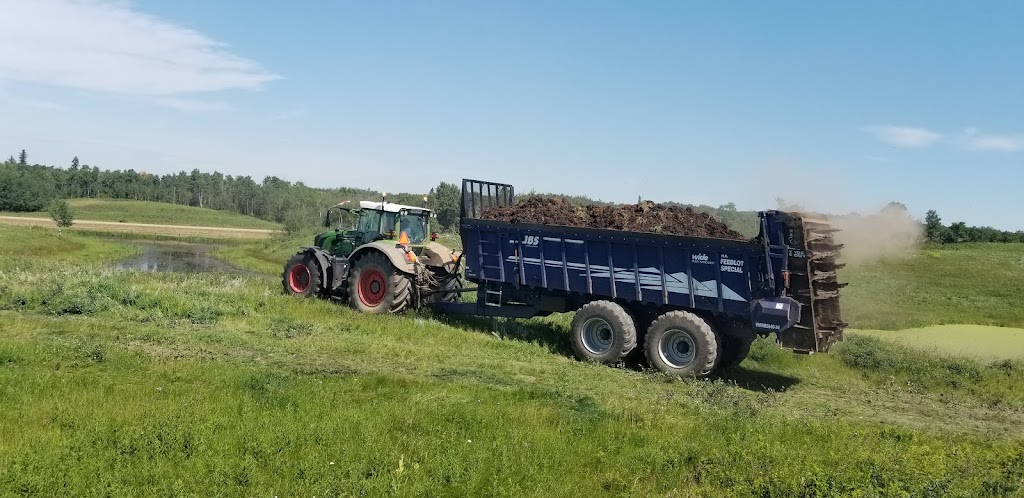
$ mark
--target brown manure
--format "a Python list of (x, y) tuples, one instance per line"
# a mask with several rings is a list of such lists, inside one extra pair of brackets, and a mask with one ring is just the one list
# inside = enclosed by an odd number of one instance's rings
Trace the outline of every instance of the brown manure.
[(528, 197), (517, 202), (511, 206), (487, 209), (482, 215), (482, 219), (524, 224), (536, 224), (605, 229), (738, 240), (746, 240), (744, 236), (732, 230), (708, 214), (699, 212), (687, 207), (658, 204), (648, 201), (618, 206), (575, 205), (561, 198)]

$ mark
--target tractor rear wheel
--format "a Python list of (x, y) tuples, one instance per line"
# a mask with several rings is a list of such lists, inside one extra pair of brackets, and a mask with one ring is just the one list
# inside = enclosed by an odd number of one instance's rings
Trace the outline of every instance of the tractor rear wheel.
[(649, 364), (663, 372), (684, 377), (707, 378), (717, 365), (720, 348), (715, 334), (707, 322), (695, 314), (683, 311), (672, 311), (662, 315), (653, 322), (646, 335), (644, 348)]
[(285, 265), (282, 277), (282, 285), (285, 293), (298, 296), (314, 296), (318, 294), (320, 290), (320, 270), (315, 258), (306, 253), (297, 253), (291, 257)]
[(605, 364), (613, 364), (619, 362), (635, 348), (637, 335), (634, 318), (621, 305), (610, 301), (594, 301), (583, 306), (574, 315), (570, 329), (572, 346), (577, 357), (582, 360), (591, 360)]
[(392, 263), (382, 254), (373, 252), (358, 259), (354, 264), (349, 283), (349, 293), (351, 305), (356, 309), (362, 312), (375, 314), (388, 312), (395, 313), (402, 311), (409, 306), (411, 299), (411, 290), (412, 283), (409, 277), (396, 269)]

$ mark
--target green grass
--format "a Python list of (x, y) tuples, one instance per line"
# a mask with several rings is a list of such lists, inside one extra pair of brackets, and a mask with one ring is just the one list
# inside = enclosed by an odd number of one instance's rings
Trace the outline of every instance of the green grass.
[(1016, 359), (1024, 359), (1024, 328), (1017, 328), (971, 325), (938, 325), (920, 328), (895, 331), (873, 330), (856, 330), (855, 334), (869, 336), (896, 342), (903, 345), (922, 349), (940, 354), (969, 356), (983, 360)]
[[(569, 354), (566, 314), (520, 322), (410, 314), (402, 316), (364, 316), (331, 301), (283, 297), (275, 277), (284, 261), (308, 236), (238, 243), (221, 251), (273, 276), (150, 274), (114, 271), (101, 264), (132, 249), (99, 238), (56, 236), (49, 230), (0, 226), (0, 433), (0, 495), (440, 496), (1022, 496), (1024, 487), (1024, 360), (983, 360), (908, 346), (856, 332), (828, 354), (794, 355), (760, 339), (741, 367), (712, 382), (680, 381), (649, 371), (606, 367), (575, 361)], [(985, 257), (972, 252), (942, 252), (941, 268), (968, 266), (960, 258)], [(893, 262), (881, 267), (918, 276)], [(939, 293), (914, 304), (930, 306)], [(964, 283), (990, 292), (986, 283)]]
[(274, 278), (220, 274), (188, 275), (118, 272), (95, 265), (8, 264), (0, 261), (0, 402), (0, 495), (293, 495), (768, 496), (1000, 496), (1020, 494), (1024, 481), (1024, 363), (938, 356), (867, 337), (852, 337), (828, 355), (796, 356), (760, 340), (745, 363), (726, 378), (710, 382), (677, 381), (655, 373), (587, 364), (568, 357), (567, 315), (520, 322), (438, 318), (427, 315), (365, 316), (332, 302), (283, 297)]
[[(68, 202), (74, 210), (76, 219), (95, 221), (175, 225), (221, 227), (227, 228), (279, 229), (280, 225), (253, 217), (231, 212), (158, 202), (89, 198), (91, 199), (72, 199)], [(22, 213), (0, 212), (4, 216), (36, 217), (49, 218), (49, 214), (45, 212)]]
[(1024, 327), (1024, 244), (960, 244), (952, 246), (929, 247), (906, 259), (890, 260), (848, 268), (840, 273), (840, 279), (850, 283), (842, 292), (841, 304), (844, 317), (854, 328), (896, 330), (943, 324), (971, 324), (1013, 327)]
[(82, 264), (111, 261), (128, 257), (139, 252), (136, 248), (77, 233), (66, 231), (59, 237), (56, 229), (37, 227), (24, 227), (0, 225), (0, 259), (8, 266), (31, 264), (42, 262), (49, 264), (55, 261), (70, 262)]
[(314, 233), (310, 232), (296, 235), (288, 235), (279, 233), (268, 239), (252, 241), (242, 241), (224, 244), (215, 249), (211, 255), (230, 264), (235, 267), (274, 276), (280, 275), (288, 259), (298, 251), (300, 247), (312, 245)]

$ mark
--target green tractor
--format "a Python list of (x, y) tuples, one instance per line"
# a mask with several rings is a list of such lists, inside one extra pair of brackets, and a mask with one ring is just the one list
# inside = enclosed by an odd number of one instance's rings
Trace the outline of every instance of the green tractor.
[[(439, 300), (457, 301), (463, 285), (459, 269), (459, 255), (435, 241), (437, 235), (429, 231), (430, 209), (396, 204), (382, 201), (361, 201), (358, 208), (347, 207), (347, 201), (331, 207), (327, 211), (323, 225), (329, 229), (315, 236), (313, 246), (303, 246), (284, 266), (282, 285), (285, 293), (298, 296), (316, 296), (347, 300), (357, 310), (369, 313), (398, 312)], [(352, 214), (355, 220), (353, 227), (346, 229), (340, 227), (344, 212)]]

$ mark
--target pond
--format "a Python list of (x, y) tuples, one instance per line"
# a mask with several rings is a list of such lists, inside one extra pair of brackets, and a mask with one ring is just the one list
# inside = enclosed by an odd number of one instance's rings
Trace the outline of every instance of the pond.
[(236, 273), (251, 273), (232, 266), (211, 256), (211, 252), (219, 246), (215, 244), (206, 244), (171, 241), (136, 240), (111, 239), (136, 246), (141, 250), (140, 254), (124, 260), (113, 263), (116, 268), (127, 270), (136, 270), (146, 272), (171, 272), (190, 273), (220, 271)]

